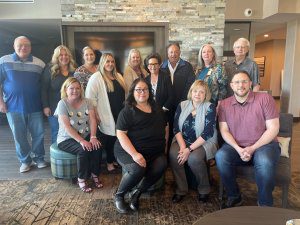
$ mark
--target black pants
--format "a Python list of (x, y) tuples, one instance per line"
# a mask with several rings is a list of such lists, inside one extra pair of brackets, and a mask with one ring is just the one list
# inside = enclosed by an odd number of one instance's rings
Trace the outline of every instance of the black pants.
[(167, 167), (167, 164), (166, 157), (162, 154), (150, 161), (147, 161), (147, 163), (146, 167), (142, 167), (136, 163), (134, 162), (128, 164), (124, 164), (121, 160), (118, 160), (118, 161), (122, 167), (122, 169), (126, 171), (123, 175), (117, 191), (115, 195), (123, 196), (128, 192), (132, 190), (136, 185), (138, 185), (138, 189), (142, 192), (146, 191), (149, 187), (151, 187), (154, 183), (160, 179), (160, 178), (164, 173)]
[(100, 140), (102, 145), (105, 150), (106, 154), (106, 159), (107, 163), (112, 163), (116, 161), (114, 154), (114, 145), (116, 141), (116, 136), (106, 135), (99, 131), (98, 133), (97, 131), (97, 138), (98, 136)]
[[(101, 149), (99, 149), (91, 151), (84, 150), (82, 147), (76, 140), (72, 139), (68, 139), (58, 144), (59, 149), (72, 154), (77, 155), (78, 178), (82, 179), (86, 179), (90, 178), (91, 174), (92, 173), (98, 176), (99, 176), (100, 172), (100, 163)], [(89, 139), (89, 135), (86, 139), (87, 140)]]

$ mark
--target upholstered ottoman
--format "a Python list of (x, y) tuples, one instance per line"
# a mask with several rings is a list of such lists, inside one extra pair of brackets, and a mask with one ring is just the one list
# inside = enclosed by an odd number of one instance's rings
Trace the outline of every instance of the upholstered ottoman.
[(72, 179), (77, 177), (77, 156), (66, 152), (59, 149), (56, 143), (55, 143), (50, 146), (50, 151), (51, 169), (52, 175), (56, 178), (68, 179)]

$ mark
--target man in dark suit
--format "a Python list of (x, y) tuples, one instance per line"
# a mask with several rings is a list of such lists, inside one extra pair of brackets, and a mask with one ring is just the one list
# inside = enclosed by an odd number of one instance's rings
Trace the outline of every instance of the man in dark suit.
[(167, 73), (171, 78), (174, 96), (174, 103), (173, 108), (169, 111), (170, 119), (170, 125), (169, 147), (173, 137), (173, 121), (174, 115), (176, 108), (180, 102), (187, 99), (187, 95), (190, 87), (195, 79), (195, 75), (192, 67), (190, 63), (180, 58), (181, 51), (180, 50), (180, 45), (177, 43), (172, 43), (167, 46), (167, 51), (168, 59), (163, 62), (161, 66), (161, 71)]

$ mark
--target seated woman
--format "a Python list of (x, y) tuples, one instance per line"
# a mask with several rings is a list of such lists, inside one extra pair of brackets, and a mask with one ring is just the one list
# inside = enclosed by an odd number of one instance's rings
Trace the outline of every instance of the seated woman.
[(61, 150), (77, 155), (78, 181), (79, 186), (83, 192), (92, 192), (91, 188), (87, 186), (86, 180), (91, 177), (93, 180), (96, 188), (102, 188), (103, 186), (99, 180), (100, 168), (100, 151), (101, 143), (97, 140), (96, 135), (97, 124), (93, 105), (89, 100), (83, 97), (83, 89), (79, 81), (75, 78), (71, 77), (64, 82), (61, 88), (61, 99), (58, 104), (55, 114), (58, 118), (59, 124), (59, 128), (57, 140), (58, 146)]
[(163, 111), (160, 107), (156, 105), (152, 94), (150, 85), (142, 78), (135, 79), (130, 88), (124, 109), (120, 112), (117, 123), (117, 136), (118, 140), (115, 145), (114, 151), (118, 161), (125, 172), (115, 195), (115, 205), (119, 213), (126, 213), (130, 211), (128, 205), (124, 199), (124, 195), (136, 187), (132, 192), (129, 206), (132, 210), (137, 211), (139, 207), (139, 199), (140, 195), (156, 182), (163, 174), (167, 166), (166, 157), (164, 156), (165, 142), (165, 129), (167, 124), (165, 120)]
[(188, 93), (188, 100), (181, 102), (178, 106), (175, 114), (174, 123), (174, 138), (171, 146), (169, 155), (171, 168), (176, 182), (176, 191), (172, 199), (173, 203), (180, 202), (188, 192), (188, 185), (185, 172), (184, 163), (188, 165), (195, 176), (198, 184), (198, 200), (205, 202), (208, 200), (210, 189), (210, 187), (206, 161), (207, 161), (213, 158), (217, 149), (217, 134), (215, 126), (216, 117), (216, 113), (214, 104), (210, 103), (210, 93), (207, 84), (203, 81), (197, 79), (192, 85)]

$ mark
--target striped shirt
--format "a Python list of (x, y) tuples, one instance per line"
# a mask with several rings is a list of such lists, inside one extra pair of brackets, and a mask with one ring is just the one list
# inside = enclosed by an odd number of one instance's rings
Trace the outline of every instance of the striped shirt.
[(42, 73), (45, 65), (43, 61), (31, 55), (27, 59), (26, 61), (21, 61), (17, 54), (13, 53), (14, 54), (6, 55), (0, 58), (0, 84), (2, 88), (3, 94), (3, 98), (6, 104), (8, 112), (29, 113), (37, 112), (42, 111), (41, 96), (41, 83)]

